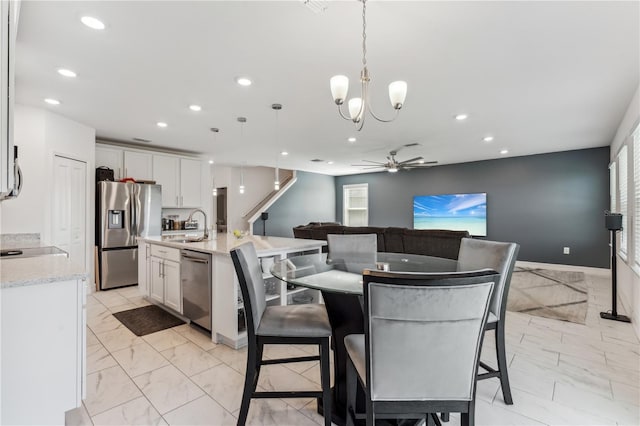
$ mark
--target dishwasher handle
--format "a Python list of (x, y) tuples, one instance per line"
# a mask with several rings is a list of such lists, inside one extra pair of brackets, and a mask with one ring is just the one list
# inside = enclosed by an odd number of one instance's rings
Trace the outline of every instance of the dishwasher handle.
[(207, 264), (209, 263), (209, 261), (204, 259), (197, 258), (182, 254), (180, 258), (185, 259), (191, 262)]

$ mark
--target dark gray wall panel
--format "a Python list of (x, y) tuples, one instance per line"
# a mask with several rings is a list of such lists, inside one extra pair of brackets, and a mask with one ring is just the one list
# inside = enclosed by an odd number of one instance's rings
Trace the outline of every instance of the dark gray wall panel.
[[(310, 222), (335, 222), (336, 200), (334, 177), (330, 176), (297, 171), (297, 182), (286, 192), (267, 211), (270, 217), (266, 222), (266, 234), (270, 236), (293, 237), (292, 227)], [(263, 235), (263, 223), (260, 219), (254, 223), (253, 232), (257, 235)]]
[[(413, 224), (412, 207), (414, 195), (487, 192), (487, 239), (518, 242), (521, 246), (519, 260), (609, 268), (608, 232), (604, 227), (603, 211), (609, 207), (609, 147), (598, 148), (441, 166), (420, 170), (414, 170), (390, 174), (385, 172), (336, 177), (336, 219), (342, 222), (342, 184), (369, 183), (369, 225), (374, 226), (395, 226), (411, 228)], [(562, 255), (565, 245), (571, 248), (571, 255)]]

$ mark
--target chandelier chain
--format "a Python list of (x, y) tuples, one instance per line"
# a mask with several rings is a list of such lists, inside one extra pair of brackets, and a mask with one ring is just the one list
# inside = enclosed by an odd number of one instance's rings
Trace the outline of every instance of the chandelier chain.
[(363, 39), (362, 43), (363, 53), (362, 62), (364, 67), (366, 67), (367, 63), (366, 56), (367, 49), (366, 51), (366, 0), (362, 0), (363, 6), (362, 18), (363, 20), (363, 30), (362, 35)]

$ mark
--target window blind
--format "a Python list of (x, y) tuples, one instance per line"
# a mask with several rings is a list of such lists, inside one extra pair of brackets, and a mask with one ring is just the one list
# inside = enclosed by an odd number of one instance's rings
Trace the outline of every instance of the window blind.
[(627, 145), (623, 146), (618, 155), (618, 172), (619, 190), (619, 210), (622, 215), (622, 224), (623, 228), (621, 234), (620, 251), (625, 254), (628, 252), (628, 207), (627, 203), (628, 187), (627, 163), (628, 159), (627, 154)]
[(634, 225), (633, 229), (634, 241), (634, 259), (636, 264), (640, 266), (640, 124), (636, 129), (633, 135), (633, 164), (634, 186)]

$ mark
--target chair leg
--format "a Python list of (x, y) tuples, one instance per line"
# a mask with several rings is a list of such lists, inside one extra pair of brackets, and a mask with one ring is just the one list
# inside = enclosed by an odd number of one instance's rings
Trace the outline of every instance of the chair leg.
[(475, 402), (473, 399), (471, 402), (470, 400), (468, 407), (468, 411), (465, 413), (461, 413), (461, 426), (474, 426), (475, 424)]
[(495, 330), (495, 337), (498, 369), (500, 376), (501, 387), (505, 404), (509, 405), (513, 405), (513, 402), (509, 383), (507, 367), (507, 361), (505, 345), (504, 323), (503, 321), (499, 321)]
[(375, 416), (374, 409), (372, 401), (367, 398), (366, 405), (366, 426), (375, 426)]
[(237, 423), (238, 426), (244, 426), (246, 423), (251, 397), (255, 389), (259, 367), (259, 360), (257, 357), (258, 353), (262, 354), (262, 344), (257, 342), (257, 344), (250, 342), (249, 344), (247, 356), (247, 362), (242, 400)]
[(357, 373), (351, 360), (347, 355), (347, 359), (346, 372), (347, 373), (346, 380), (347, 396), (346, 405), (346, 426), (354, 426), (354, 416), (356, 412), (356, 405), (357, 383)]
[(323, 395), (323, 406), (324, 422), (325, 426), (331, 426), (332, 412), (332, 401), (330, 377), (330, 366), (329, 359), (330, 355), (329, 346), (329, 338), (323, 340), (320, 346), (320, 357), (321, 379), (321, 384)]
[(446, 412), (446, 413), (445, 412), (441, 413), (441, 416), (440, 416), (443, 422), (449, 422), (450, 418), (450, 413)]

